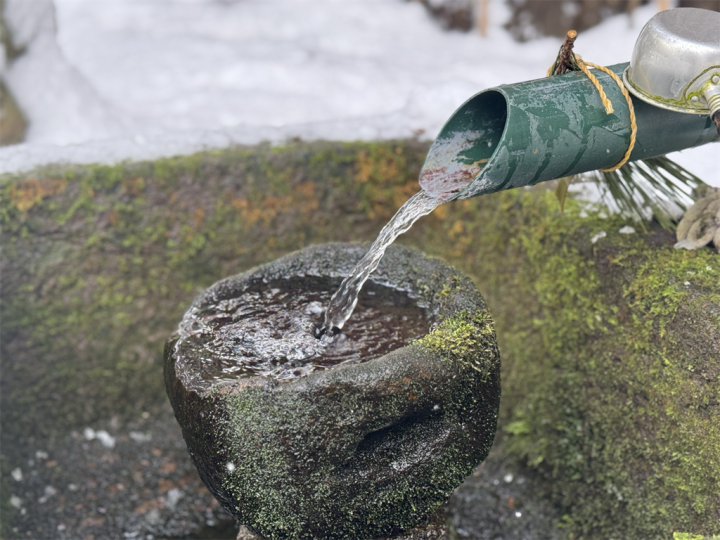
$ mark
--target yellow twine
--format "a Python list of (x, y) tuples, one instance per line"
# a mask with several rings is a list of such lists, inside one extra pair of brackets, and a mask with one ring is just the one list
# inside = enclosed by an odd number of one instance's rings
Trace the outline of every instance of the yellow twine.
[[(629, 111), (631, 131), (629, 145), (625, 154), (619, 163), (612, 167), (599, 170), (603, 172), (611, 172), (616, 170), (623, 166), (628, 160), (632, 152), (636, 141), (637, 129), (636, 119), (630, 95), (620, 78), (616, 74), (606, 67), (583, 61), (580, 55), (574, 55), (578, 66), (591, 82), (597, 90), (607, 114), (612, 114), (614, 111), (612, 103), (606, 95), (602, 86), (596, 77), (590, 72), (589, 67), (602, 71), (611, 77), (619, 87), (626, 101)], [(552, 66), (547, 70), (547, 76), (551, 76)]]

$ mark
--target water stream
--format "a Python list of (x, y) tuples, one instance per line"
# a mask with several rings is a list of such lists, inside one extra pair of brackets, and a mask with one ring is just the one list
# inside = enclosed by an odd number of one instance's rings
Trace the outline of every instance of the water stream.
[[(383, 229), (367, 253), (343, 282), (331, 299), (325, 314), (324, 324), (317, 333), (318, 337), (339, 332), (350, 317), (357, 303), (359, 293), (369, 276), (377, 267), (387, 248), (397, 237), (405, 232), (421, 217), (430, 213), (438, 206), (453, 199), (479, 175), (487, 162), (487, 158), (472, 155), (480, 140), (484, 140), (484, 132), (465, 131), (448, 138), (438, 138), (433, 144), (428, 154), (419, 179), (421, 191), (409, 199), (398, 211)], [(493, 145), (487, 142), (488, 148)]]
[(398, 211), (380, 233), (366, 254), (355, 267), (349, 276), (345, 278), (330, 300), (325, 316), (324, 323), (318, 335), (331, 334), (341, 329), (353, 313), (358, 300), (359, 293), (369, 276), (377, 267), (387, 248), (397, 237), (405, 232), (421, 217), (430, 213), (445, 200), (434, 197), (422, 190), (407, 201)]

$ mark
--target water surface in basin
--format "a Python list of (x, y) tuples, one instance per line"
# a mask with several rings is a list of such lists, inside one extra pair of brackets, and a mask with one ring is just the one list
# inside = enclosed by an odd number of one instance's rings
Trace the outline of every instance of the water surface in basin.
[(317, 339), (317, 329), (322, 324), (326, 306), (339, 281), (335, 279), (305, 277), (252, 283), (236, 296), (199, 309), (193, 307), (181, 322), (176, 350), (178, 359), (176, 369), (184, 380), (186, 387), (204, 391), (218, 381), (253, 375), (261, 375), (285, 381), (345, 363), (357, 363), (380, 357), (428, 333), (431, 322), (428, 313), (407, 292), (370, 282), (363, 288), (353, 317), (340, 332)]

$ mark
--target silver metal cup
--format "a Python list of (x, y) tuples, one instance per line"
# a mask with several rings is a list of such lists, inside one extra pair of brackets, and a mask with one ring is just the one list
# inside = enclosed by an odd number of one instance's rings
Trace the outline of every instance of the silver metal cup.
[(634, 48), (630, 64), (623, 74), (624, 84), (635, 96), (655, 106), (680, 112), (705, 115), (712, 114), (720, 110), (720, 12), (691, 8), (676, 8), (657, 13), (642, 29)]

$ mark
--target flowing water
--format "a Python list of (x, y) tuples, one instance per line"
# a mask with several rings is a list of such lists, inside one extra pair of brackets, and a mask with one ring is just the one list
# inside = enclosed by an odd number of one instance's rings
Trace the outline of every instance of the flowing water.
[(424, 191), (420, 191), (405, 203), (382, 230), (379, 235), (366, 254), (355, 267), (349, 276), (345, 278), (339, 288), (331, 298), (320, 334), (333, 333), (341, 329), (352, 314), (357, 302), (359, 293), (371, 273), (376, 269), (388, 246), (401, 234), (405, 232), (421, 217), (428, 214), (444, 201), (434, 197)]
[[(296, 278), (267, 283), (261, 282), (250, 285), (238, 296), (201, 309), (194, 308), (186, 314), (180, 326), (176, 347), (179, 370), (188, 389), (207, 390), (216, 382), (241, 376), (261, 375), (279, 380), (289, 380), (343, 363), (355, 363), (379, 357), (426, 334), (429, 329), (428, 314), (405, 293), (372, 283), (363, 289), (368, 277), (376, 269), (388, 246), (420, 218), (454, 197), (483, 168), (480, 162), (460, 163), (448, 168), (426, 167), (420, 180), (423, 189), (404, 204), (382, 230), (368, 251), (330, 298), (337, 281), (324, 278)], [(350, 324), (345, 327), (360, 298), (364, 298)], [(427, 165), (435, 164), (429, 155)], [(436, 149), (433, 155), (443, 153)]]
[[(404, 233), (421, 217), (430, 213), (438, 206), (452, 199), (473, 181), (481, 172), (488, 160), (484, 158), (470, 157), (479, 140), (483, 140), (483, 133), (469, 131), (456, 134), (448, 139), (436, 139), (428, 153), (419, 181), (422, 190), (406, 202), (383, 229), (367, 253), (343, 282), (331, 299), (319, 335), (332, 334), (340, 330), (353, 313), (359, 293), (368, 277), (377, 267), (387, 248), (399, 235)], [(493, 143), (486, 143), (490, 148)]]
[(297, 277), (267, 282), (260, 280), (251, 284), (236, 296), (186, 313), (179, 330), (180, 338), (176, 346), (177, 358), (176, 373), (181, 373), (186, 387), (202, 391), (222, 380), (247, 376), (260, 375), (285, 381), (338, 365), (362, 362), (380, 357), (417, 339), (428, 332), (430, 324), (429, 315), (409, 293), (373, 283), (363, 289), (357, 311), (342, 333), (317, 339), (314, 332), (320, 324), (330, 295), (339, 285), (339, 279)]

